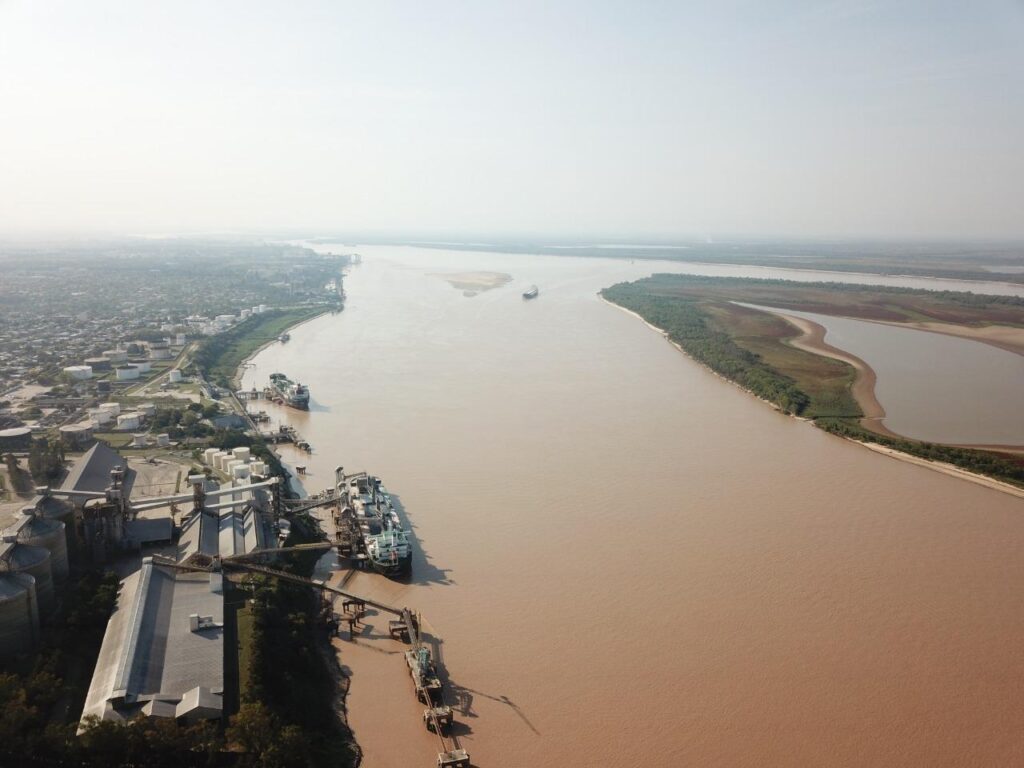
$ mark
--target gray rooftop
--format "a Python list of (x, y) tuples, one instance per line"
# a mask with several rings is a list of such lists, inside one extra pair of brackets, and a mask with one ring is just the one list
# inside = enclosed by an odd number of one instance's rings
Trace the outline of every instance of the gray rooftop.
[[(161, 716), (171, 712), (167, 707), (152, 704), (143, 712), (147, 702), (158, 701), (173, 705), (175, 716), (219, 717), (223, 687), (223, 603), (220, 578), (211, 578), (211, 574), (180, 572), (155, 565), (147, 559), (140, 570), (124, 580), (116, 608), (108, 624), (82, 716), (94, 715), (111, 720), (125, 720), (139, 713)], [(194, 629), (189, 620), (193, 615), (211, 619)], [(200, 707), (202, 711), (193, 713), (189, 707)]]
[(104, 443), (98, 442), (78, 459), (61, 486), (62, 490), (93, 492), (103, 493), (110, 484), (111, 479), (110, 472), (118, 465), (125, 469), (124, 489), (126, 496), (130, 491), (135, 474), (135, 470), (129, 468), (126, 460), (114, 450)]

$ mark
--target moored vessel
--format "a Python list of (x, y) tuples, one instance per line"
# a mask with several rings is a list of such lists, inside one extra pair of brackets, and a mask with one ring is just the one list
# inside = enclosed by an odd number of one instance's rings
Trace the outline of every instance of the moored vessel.
[(525, 291), (524, 291), (522, 295), (524, 299), (531, 299), (536, 298), (539, 294), (539, 290), (536, 285), (532, 285)]
[(409, 535), (402, 524), (391, 499), (378, 478), (362, 472), (348, 477), (339, 472), (338, 492), (341, 504), (341, 519), (349, 522), (360, 540), (365, 556), (364, 561), (376, 572), (389, 576), (403, 576), (411, 573), (412, 561), (412, 547)]
[(298, 409), (307, 410), (309, 406), (310, 394), (307, 386), (294, 382), (282, 373), (272, 373), (270, 377), (269, 395), (275, 400)]

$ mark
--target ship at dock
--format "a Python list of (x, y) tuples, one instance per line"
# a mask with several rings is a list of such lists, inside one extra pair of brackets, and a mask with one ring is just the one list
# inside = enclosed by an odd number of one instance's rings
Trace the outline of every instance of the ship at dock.
[(391, 498), (384, 488), (380, 479), (365, 473), (345, 476), (339, 468), (337, 472), (338, 524), (348, 532), (345, 547), (350, 555), (366, 563), (372, 570), (387, 576), (407, 576), (412, 572), (412, 547), (409, 534), (404, 528)]
[(524, 299), (532, 299), (536, 298), (539, 294), (539, 288), (535, 285), (531, 285), (528, 289), (524, 291), (522, 295)]
[(268, 396), (273, 400), (297, 409), (308, 410), (310, 398), (309, 387), (293, 381), (281, 373), (272, 373), (270, 377), (270, 386), (268, 390)]

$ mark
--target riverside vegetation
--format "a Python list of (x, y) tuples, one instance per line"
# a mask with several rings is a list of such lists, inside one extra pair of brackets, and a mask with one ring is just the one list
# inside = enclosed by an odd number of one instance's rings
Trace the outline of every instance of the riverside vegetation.
[(857, 372), (850, 364), (794, 348), (785, 342), (800, 334), (794, 327), (776, 315), (736, 305), (735, 300), (820, 312), (824, 298), (846, 295), (845, 308), (860, 306), (862, 317), (872, 310), (908, 319), (941, 315), (947, 323), (952, 317), (979, 322), (994, 317), (1024, 323), (1024, 300), (1013, 297), (992, 297), (950, 292), (936, 293), (914, 289), (836, 284), (802, 284), (789, 281), (660, 274), (631, 283), (620, 283), (602, 291), (603, 298), (637, 314), (667, 334), (668, 338), (694, 359), (788, 413), (810, 419), (816, 426), (843, 437), (877, 444), (925, 459), (945, 462), (1024, 487), (1024, 460), (1012, 454), (956, 447), (879, 434), (862, 425), (863, 413), (850, 392)]

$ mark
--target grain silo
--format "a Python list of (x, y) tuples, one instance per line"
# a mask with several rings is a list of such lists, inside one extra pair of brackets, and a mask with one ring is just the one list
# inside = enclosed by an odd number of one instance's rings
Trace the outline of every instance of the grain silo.
[(34, 577), (36, 594), (40, 613), (45, 616), (52, 610), (55, 601), (50, 552), (44, 548), (19, 543), (16, 536), (4, 534), (0, 548), (0, 574), (6, 573), (19, 574), (26, 573)]
[(67, 542), (64, 522), (56, 519), (48, 519), (39, 515), (35, 506), (23, 507), (21, 516), (3, 532), (4, 538), (13, 537), (18, 543), (32, 547), (41, 547), (50, 553), (50, 562), (53, 580), (59, 583), (65, 581), (68, 574), (68, 563)]
[(39, 636), (39, 614), (34, 577), (26, 573), (1, 573), (0, 578), (0, 658), (8, 658), (12, 655), (29, 651), (37, 643)]

